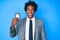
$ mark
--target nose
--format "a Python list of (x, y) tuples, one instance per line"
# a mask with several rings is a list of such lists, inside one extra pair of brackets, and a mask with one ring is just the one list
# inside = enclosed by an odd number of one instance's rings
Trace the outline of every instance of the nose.
[(32, 14), (32, 10), (30, 10), (30, 14)]

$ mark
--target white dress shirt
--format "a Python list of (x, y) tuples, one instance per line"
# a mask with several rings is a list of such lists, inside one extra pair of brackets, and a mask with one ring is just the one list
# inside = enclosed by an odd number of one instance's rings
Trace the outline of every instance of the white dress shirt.
[(35, 28), (35, 17), (34, 17), (31, 19), (29, 19), (28, 16), (26, 20), (26, 25), (25, 36), (25, 40), (29, 40), (29, 26), (30, 20), (31, 20), (32, 20), (32, 24), (33, 30), (33, 40), (34, 40), (34, 36)]

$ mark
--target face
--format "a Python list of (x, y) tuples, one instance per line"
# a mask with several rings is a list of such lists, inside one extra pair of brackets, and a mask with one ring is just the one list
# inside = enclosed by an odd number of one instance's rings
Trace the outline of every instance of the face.
[(26, 11), (28, 16), (30, 19), (33, 18), (34, 14), (34, 7), (32, 5), (28, 5), (30, 6), (27, 6), (27, 11)]

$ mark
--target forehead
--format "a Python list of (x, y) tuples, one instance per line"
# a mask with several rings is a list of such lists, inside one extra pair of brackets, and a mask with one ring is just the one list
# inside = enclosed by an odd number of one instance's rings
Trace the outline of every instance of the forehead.
[(27, 8), (34, 8), (34, 6), (30, 5), (28, 5)]

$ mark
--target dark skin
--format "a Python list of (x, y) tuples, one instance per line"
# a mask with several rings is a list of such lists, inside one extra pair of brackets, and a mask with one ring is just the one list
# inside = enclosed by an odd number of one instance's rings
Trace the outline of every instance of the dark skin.
[[(32, 19), (34, 15), (34, 7), (32, 5), (28, 5), (30, 6), (27, 6), (27, 8), (26, 12), (28, 16), (29, 19)], [(12, 30), (13, 30), (15, 25), (18, 21), (18, 18), (13, 18), (12, 23), (11, 27), (12, 25)]]
[(30, 4), (27, 8), (27, 11), (26, 11), (29, 18), (32, 19), (34, 15), (34, 7), (31, 5)]

